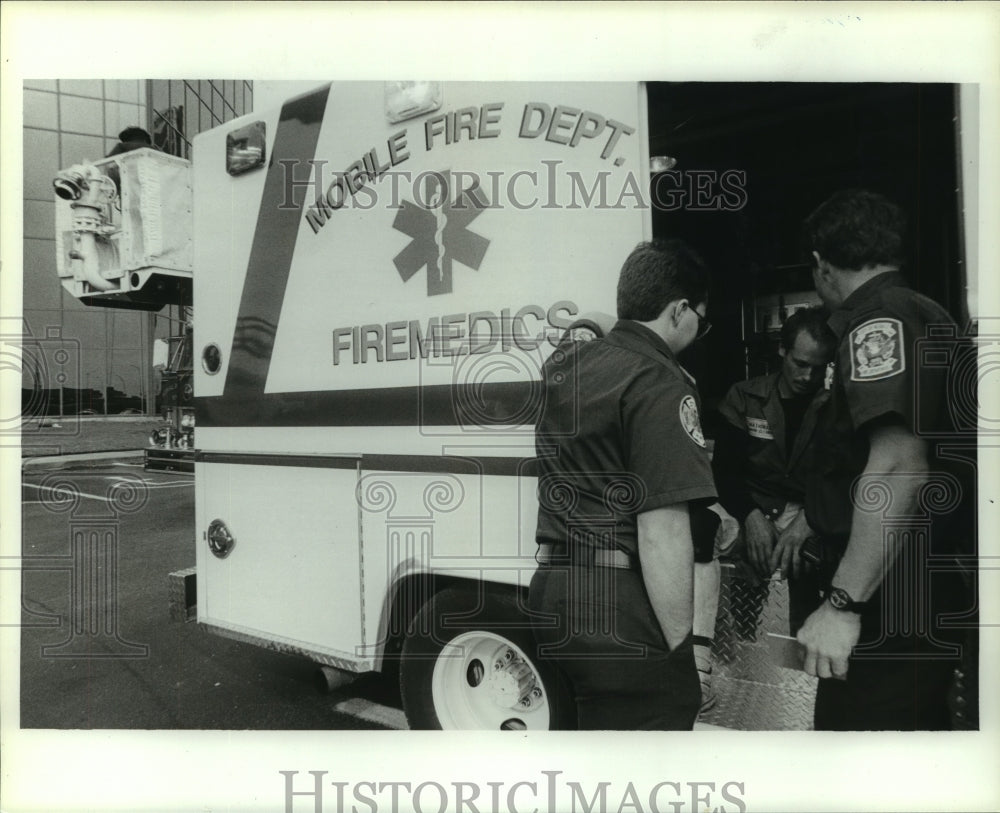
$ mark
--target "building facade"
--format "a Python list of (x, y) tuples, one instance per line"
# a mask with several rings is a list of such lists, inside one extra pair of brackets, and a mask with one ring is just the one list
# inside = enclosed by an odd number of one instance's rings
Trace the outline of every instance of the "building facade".
[(159, 149), (190, 160), (192, 139), (198, 133), (253, 111), (253, 84), (245, 80), (25, 80), (23, 129), (24, 163), (23, 335), (38, 350), (25, 354), (22, 369), (22, 408), (25, 416), (155, 414), (157, 382), (153, 369), (152, 349), (154, 340), (182, 334), (187, 314), (173, 306), (154, 313), (84, 306), (63, 290), (56, 273), (55, 208), (52, 180), (59, 169), (105, 157), (118, 141), (118, 134), (130, 125), (144, 128)]

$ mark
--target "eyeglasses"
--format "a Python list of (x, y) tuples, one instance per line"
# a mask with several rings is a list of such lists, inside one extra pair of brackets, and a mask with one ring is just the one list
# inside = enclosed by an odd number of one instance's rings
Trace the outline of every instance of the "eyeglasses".
[(698, 327), (695, 338), (697, 340), (702, 338), (711, 331), (712, 324), (708, 319), (700, 314), (695, 308), (690, 308), (698, 320)]

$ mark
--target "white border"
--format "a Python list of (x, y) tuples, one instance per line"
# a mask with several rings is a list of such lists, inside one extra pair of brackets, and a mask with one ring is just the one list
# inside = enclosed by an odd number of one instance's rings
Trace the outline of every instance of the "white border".
[[(936, 81), (980, 83), (979, 259), (981, 312), (1000, 316), (997, 200), (1000, 117), (1000, 7), (992, 4), (882, 3), (564, 5), (560, 4), (412, 5), (221, 3), (4, 3), (2, 30), (2, 267), (0, 297), (5, 314), (18, 313), (21, 294), (21, 85), (23, 78), (220, 76), (310, 79), (326, 74), (383, 80), (388, 69), (415, 77), (479, 79), (549, 78), (681, 80)], [(997, 629), (984, 630), (983, 731), (977, 734), (871, 735), (704, 733), (700, 734), (590, 734), (514, 736), (349, 732), (68, 732), (18, 731), (18, 629), (2, 627), (2, 810), (30, 810), (283, 810), (283, 770), (328, 770), (330, 780), (540, 781), (542, 770), (557, 770), (591, 788), (601, 779), (648, 788), (659, 781), (745, 781), (744, 800), (749, 811), (994, 810), (1000, 805), (997, 696)], [(5, 453), (2, 463), (3, 554), (19, 550), (18, 457)], [(18, 618), (18, 596), (7, 590), (0, 599), (3, 619)], [(984, 505), (982, 527), (998, 527), (997, 507)], [(17, 393), (7, 388), (2, 415), (16, 414)], [(983, 493), (996, 494), (995, 469)], [(985, 612), (999, 618), (995, 594)]]

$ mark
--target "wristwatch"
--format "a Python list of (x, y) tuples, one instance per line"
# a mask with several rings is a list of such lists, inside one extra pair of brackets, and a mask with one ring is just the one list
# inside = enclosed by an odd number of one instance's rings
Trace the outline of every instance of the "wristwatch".
[(839, 611), (858, 613), (859, 614), (865, 610), (867, 603), (855, 601), (843, 588), (831, 587), (826, 595), (826, 599), (833, 608)]

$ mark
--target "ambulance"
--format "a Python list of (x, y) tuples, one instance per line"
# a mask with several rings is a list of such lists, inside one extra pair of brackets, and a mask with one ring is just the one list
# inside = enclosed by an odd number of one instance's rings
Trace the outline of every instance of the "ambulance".
[[(672, 158), (651, 155), (645, 83), (333, 82), (195, 136), (192, 162), (146, 149), (63, 170), (56, 179), (58, 270), (65, 289), (88, 305), (157, 309), (168, 303), (192, 307), (196, 566), (170, 576), (172, 611), (216, 634), (310, 659), (319, 665), (332, 688), (361, 673), (384, 672), (397, 676), (410, 727), (458, 729), (547, 729), (573, 726), (575, 714), (567, 687), (550, 664), (536, 658), (525, 598), (533, 571), (537, 507), (534, 426), (541, 400), (540, 369), (570, 325), (584, 313), (614, 314), (618, 270), (634, 245), (653, 236), (650, 171), (670, 170)], [(745, 199), (743, 176), (716, 176), (714, 206), (737, 210)]]
[(247, 115), (194, 138), (192, 163), (145, 149), (64, 171), (57, 180), (60, 273), (65, 288), (88, 304), (153, 308), (169, 302), (193, 305), (196, 524), (196, 568), (172, 577), (174, 593), (210, 632), (313, 659), (332, 678), (379, 670), (398, 670), (405, 712), (412, 727), (519, 729), (567, 726), (574, 716), (565, 688), (548, 665), (534, 658), (524, 599), (535, 564), (536, 493), (534, 423), (540, 401), (540, 367), (573, 319), (588, 311), (614, 312), (618, 269), (633, 246), (651, 236), (644, 87), (640, 84), (351, 83), (323, 84), (269, 111)]

